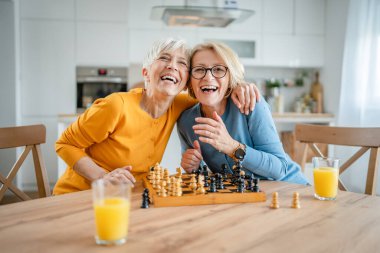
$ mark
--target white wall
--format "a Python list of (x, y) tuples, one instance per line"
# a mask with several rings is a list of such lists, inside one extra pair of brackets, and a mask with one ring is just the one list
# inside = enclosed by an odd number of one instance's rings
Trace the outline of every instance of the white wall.
[[(16, 125), (16, 108), (15, 67), (15, 37), (14, 14), (14, 2), (10, 1), (0, 1), (0, 78), (0, 120), (0, 127), (6, 127)], [(16, 156), (16, 150), (0, 150), (0, 173), (5, 174), (8, 172), (15, 160)]]

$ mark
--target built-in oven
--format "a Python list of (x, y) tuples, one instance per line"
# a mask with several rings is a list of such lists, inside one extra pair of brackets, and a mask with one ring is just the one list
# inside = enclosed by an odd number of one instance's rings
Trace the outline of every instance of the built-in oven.
[(113, 67), (91, 66), (77, 66), (76, 70), (77, 90), (77, 111), (82, 112), (92, 104), (96, 99), (104, 97), (112, 93), (117, 92), (122, 92), (127, 91), (128, 86), (127, 83), (127, 73), (128, 71), (126, 67)]

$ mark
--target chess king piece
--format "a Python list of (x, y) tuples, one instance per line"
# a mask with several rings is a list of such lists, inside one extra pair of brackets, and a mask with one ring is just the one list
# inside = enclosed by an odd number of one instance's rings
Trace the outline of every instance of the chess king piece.
[(141, 208), (149, 208), (150, 201), (149, 196), (149, 189), (145, 188), (142, 195), (142, 201)]
[(298, 209), (302, 206), (300, 206), (299, 198), (299, 194), (298, 192), (294, 192), (293, 194), (293, 198), (292, 205), (291, 207), (297, 209)]
[(280, 206), (279, 207), (278, 196), (278, 192), (274, 192), (272, 195), (272, 202), (270, 206), (270, 208), (274, 209), (278, 209)]

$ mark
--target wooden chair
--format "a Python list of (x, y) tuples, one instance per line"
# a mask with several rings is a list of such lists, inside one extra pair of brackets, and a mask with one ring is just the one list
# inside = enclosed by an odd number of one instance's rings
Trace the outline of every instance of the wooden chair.
[[(370, 150), (369, 162), (368, 167), (365, 191), (366, 194), (375, 195), (376, 193), (377, 168), (380, 143), (380, 128), (359, 128), (339, 127), (335, 127), (316, 125), (312, 125), (296, 124), (296, 140), (303, 143), (303, 149), (300, 161), (296, 161), (302, 166), (303, 170), (305, 166), (307, 153), (309, 148), (318, 156), (322, 157), (328, 155), (321, 152), (316, 145), (316, 143), (331, 144), (341, 146), (345, 146), (362, 147), (344, 163), (340, 167), (340, 175), (351, 165), (367, 151)], [(347, 190), (340, 179), (339, 180), (339, 188), (342, 190)]]
[(2, 184), (0, 190), (0, 203), (7, 189), (11, 191), (22, 200), (30, 200), (31, 198), (12, 183), (13, 180), (28, 154), (32, 150), (34, 164), (39, 194), (39, 197), (46, 197), (51, 195), (50, 188), (44, 163), (41, 151), (40, 144), (46, 142), (46, 129), (44, 125), (32, 125), (28, 126), (22, 126), (16, 127), (0, 128), (0, 149), (14, 148), (21, 147), (26, 147), (15, 163), (6, 177), (0, 174), (0, 183)]

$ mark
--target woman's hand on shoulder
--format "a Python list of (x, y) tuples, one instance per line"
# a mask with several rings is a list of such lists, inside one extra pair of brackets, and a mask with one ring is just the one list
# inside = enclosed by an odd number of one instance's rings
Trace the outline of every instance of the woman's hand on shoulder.
[(246, 113), (244, 114), (248, 115), (250, 111), (253, 111), (256, 103), (260, 101), (260, 95), (261, 97), (259, 90), (255, 84), (253, 83), (243, 83), (238, 85), (238, 86), (234, 88), (231, 94), (231, 98), (235, 104), (240, 110), (241, 113)]

